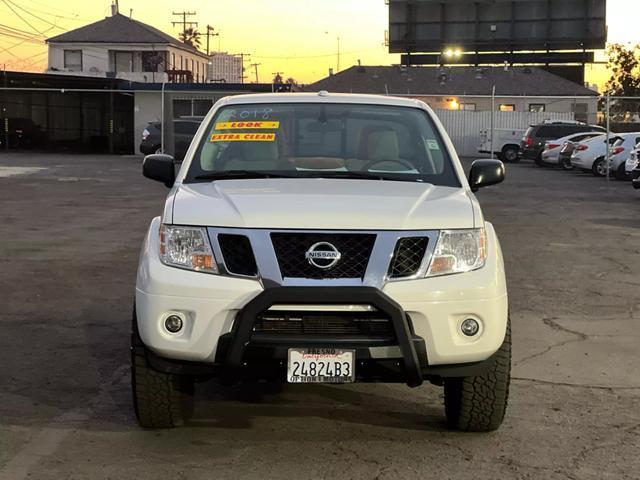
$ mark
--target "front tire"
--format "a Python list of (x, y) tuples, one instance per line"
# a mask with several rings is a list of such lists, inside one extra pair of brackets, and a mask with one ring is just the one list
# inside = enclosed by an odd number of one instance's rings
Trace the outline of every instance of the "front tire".
[(502, 424), (507, 407), (510, 381), (511, 359), (511, 330), (509, 321), (502, 346), (494, 356), (490, 369), (482, 375), (459, 378), (453, 378), (445, 379), (444, 386), (445, 411), (448, 423), (451, 428), (463, 431), (486, 432), (496, 430)]
[(156, 371), (149, 365), (146, 355), (144, 346), (138, 334), (135, 311), (131, 337), (131, 379), (133, 400), (136, 417), (140, 425), (145, 428), (170, 428), (182, 425), (190, 418), (193, 408), (194, 380), (190, 377)]
[(625, 163), (621, 163), (615, 173), (615, 177), (617, 180), (624, 181), (629, 179), (629, 177), (626, 171), (625, 167)]
[(599, 157), (601, 158), (596, 159), (592, 167), (592, 172), (594, 176), (598, 177), (602, 177), (606, 176), (606, 161), (604, 157)]
[(503, 147), (500, 155), (500, 159), (505, 162), (512, 163), (519, 162), (520, 158), (519, 157), (519, 147), (511, 145), (508, 145)]

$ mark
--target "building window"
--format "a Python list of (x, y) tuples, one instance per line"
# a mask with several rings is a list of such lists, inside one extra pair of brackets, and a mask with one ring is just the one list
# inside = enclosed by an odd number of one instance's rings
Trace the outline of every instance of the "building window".
[(82, 50), (64, 50), (64, 68), (69, 71), (83, 71), (82, 60)]
[(546, 106), (545, 104), (529, 104), (529, 112), (541, 113), (545, 112)]
[(133, 72), (133, 56), (132, 52), (114, 51), (114, 56), (115, 72)]
[(474, 103), (461, 103), (459, 109), (462, 110), (466, 110), (475, 111), (476, 109), (476, 104)]
[(192, 107), (192, 114), (195, 116), (206, 116), (213, 104), (213, 101), (208, 99), (194, 99)]
[(505, 112), (509, 112), (515, 111), (515, 105), (513, 104), (500, 104), (499, 109), (500, 111)]
[(174, 118), (179, 118), (187, 116), (192, 116), (192, 100), (187, 100), (182, 99), (178, 100), (173, 100), (173, 112)]
[(160, 67), (164, 62), (164, 52), (142, 52), (142, 72), (158, 72)]
[(175, 53), (172, 53), (171, 56), (171, 69), (176, 69), (176, 60)]

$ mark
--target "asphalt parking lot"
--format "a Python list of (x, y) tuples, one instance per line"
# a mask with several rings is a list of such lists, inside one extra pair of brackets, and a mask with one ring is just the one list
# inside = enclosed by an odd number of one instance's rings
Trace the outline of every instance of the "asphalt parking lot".
[(0, 325), (4, 331), (0, 340), (0, 479), (217, 479), (316, 478), (391, 479), (422, 478), (613, 479), (640, 478), (640, 331), (640, 194), (627, 183), (597, 179), (590, 175), (536, 168), (531, 162), (508, 165), (507, 183), (478, 192), (487, 218), (496, 225), (506, 260), (514, 338), (514, 363), (510, 405), (504, 427), (492, 434), (462, 434), (445, 429), (440, 388), (427, 385), (413, 390), (403, 385), (285, 386), (279, 392), (253, 387), (223, 389), (212, 382), (200, 385), (195, 418), (186, 428), (146, 432), (136, 425), (130, 397), (128, 363), (130, 322), (138, 251), (149, 221), (160, 213), (166, 188), (140, 176), (140, 157), (1, 154), (0, 159)]

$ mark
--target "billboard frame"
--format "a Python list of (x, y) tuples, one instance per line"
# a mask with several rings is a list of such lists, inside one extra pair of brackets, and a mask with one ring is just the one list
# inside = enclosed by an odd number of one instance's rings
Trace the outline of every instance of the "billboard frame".
[[(577, 9), (575, 14), (561, 16), (553, 9), (559, 5), (560, 0), (499, 0), (495, 1), (487, 0), (389, 0), (389, 53), (422, 53), (441, 52), (453, 46), (460, 46), (465, 52), (510, 52), (520, 50), (534, 51), (539, 50), (592, 50), (605, 48), (607, 38), (606, 15), (606, 0), (572, 0), (585, 6), (581, 9)], [(500, 10), (502, 17), (494, 19), (487, 17), (487, 12), (480, 10), (484, 3), (498, 9), (497, 4), (506, 4)], [(538, 39), (518, 36), (518, 25), (526, 25), (532, 31), (540, 32)], [(572, 37), (561, 37), (555, 32), (563, 31), (559, 22), (564, 22), (578, 32)], [(464, 31), (468, 25), (474, 29), (470, 39), (460, 40), (451, 32)], [(536, 13), (535, 18), (522, 17), (527, 8)], [(435, 8), (433, 18), (427, 17), (426, 5)], [(428, 38), (420, 39), (419, 30), (428, 31)], [(509, 13), (504, 15), (507, 8)]]

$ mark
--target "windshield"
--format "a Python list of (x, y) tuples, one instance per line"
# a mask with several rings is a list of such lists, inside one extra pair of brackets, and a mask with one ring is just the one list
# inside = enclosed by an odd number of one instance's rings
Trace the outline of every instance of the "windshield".
[(368, 179), (425, 182), (437, 185), (459, 187), (459, 181), (441, 137), (426, 111), (416, 108), (372, 105), (348, 104), (287, 103), (283, 104), (245, 104), (225, 107), (219, 110), (208, 126), (207, 132), (199, 145), (186, 177), (185, 182), (209, 181), (222, 178), (291, 177), (364, 178)]

